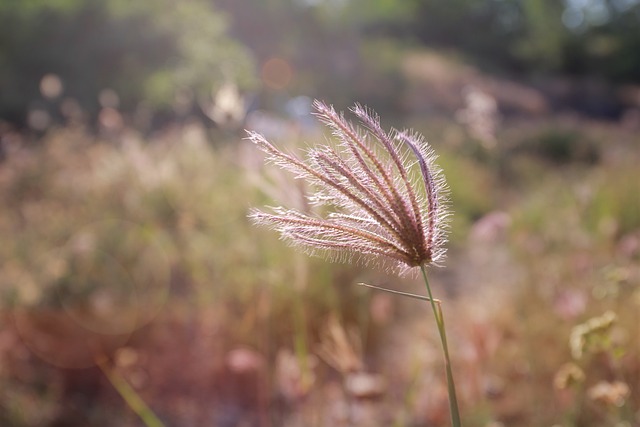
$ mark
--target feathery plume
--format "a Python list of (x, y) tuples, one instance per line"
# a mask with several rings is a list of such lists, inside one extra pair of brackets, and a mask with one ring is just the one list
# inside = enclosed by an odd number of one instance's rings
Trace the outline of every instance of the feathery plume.
[(317, 118), (331, 129), (338, 143), (318, 145), (308, 151), (305, 159), (281, 151), (258, 133), (248, 131), (248, 138), (266, 153), (269, 161), (309, 182), (313, 191), (309, 201), (314, 205), (328, 207), (330, 212), (323, 217), (282, 207), (273, 207), (270, 212), (251, 210), (250, 217), (254, 223), (267, 226), (278, 231), (284, 239), (312, 254), (321, 253), (332, 259), (349, 259), (354, 255), (362, 255), (361, 259), (383, 259), (389, 261), (402, 272), (418, 267), (438, 263), (444, 258), (448, 215), (446, 199), (447, 190), (443, 175), (434, 162), (436, 157), (431, 148), (420, 135), (407, 131), (384, 131), (376, 114), (357, 104), (351, 110), (365, 128), (355, 127), (331, 107), (319, 101), (314, 101)]
[(276, 206), (269, 212), (251, 210), (250, 217), (254, 222), (278, 230), (283, 238), (313, 254), (319, 252), (337, 259), (358, 254), (367, 259), (375, 258), (391, 261), (401, 273), (419, 268), (425, 281), (428, 298), (387, 290), (430, 301), (440, 336), (445, 362), (452, 426), (460, 427), (461, 423), (440, 301), (433, 298), (425, 267), (439, 262), (444, 258), (448, 215), (446, 196), (447, 190), (443, 175), (434, 162), (436, 157), (431, 148), (420, 135), (407, 131), (383, 131), (378, 115), (357, 104), (351, 110), (362, 123), (362, 128), (355, 127), (331, 107), (319, 101), (314, 101), (314, 107), (320, 120), (332, 130), (337, 143), (320, 145), (309, 149), (304, 160), (294, 155), (279, 150), (258, 133), (248, 132), (248, 138), (267, 154), (267, 159), (311, 184), (313, 191), (310, 203), (328, 208), (329, 214), (322, 216)]

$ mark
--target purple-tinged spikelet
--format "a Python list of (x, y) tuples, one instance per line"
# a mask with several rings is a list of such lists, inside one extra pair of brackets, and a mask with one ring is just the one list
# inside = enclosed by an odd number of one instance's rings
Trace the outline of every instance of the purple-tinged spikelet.
[[(319, 101), (315, 101), (316, 116), (332, 130), (338, 144), (316, 146), (309, 150), (304, 160), (279, 150), (258, 133), (248, 132), (248, 138), (267, 154), (267, 159), (311, 184), (313, 191), (310, 201), (316, 205), (331, 207), (331, 213), (323, 217), (280, 207), (275, 208), (269, 213), (252, 209), (250, 217), (255, 224), (265, 225), (278, 231), (284, 239), (312, 253), (322, 253), (333, 259), (354, 255), (364, 255), (364, 259), (388, 259), (402, 271), (425, 265), (436, 264), (444, 258), (448, 215), (446, 197), (447, 190), (443, 175), (434, 162), (435, 156), (432, 149), (421, 136), (408, 131), (387, 133), (381, 128), (379, 119), (374, 113), (357, 104), (351, 111), (362, 121), (364, 129), (356, 128), (334, 109)], [(417, 176), (413, 166), (418, 168), (420, 179), (412, 178)]]

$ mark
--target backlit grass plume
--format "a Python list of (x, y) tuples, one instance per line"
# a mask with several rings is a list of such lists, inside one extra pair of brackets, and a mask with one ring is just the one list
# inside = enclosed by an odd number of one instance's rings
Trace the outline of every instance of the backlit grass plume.
[(249, 216), (255, 223), (268, 226), (280, 232), (284, 239), (312, 253), (322, 253), (333, 259), (351, 258), (353, 254), (364, 255), (360, 259), (382, 258), (390, 261), (402, 271), (442, 261), (445, 252), (447, 210), (445, 200), (446, 189), (440, 169), (433, 162), (435, 156), (431, 148), (421, 136), (407, 131), (386, 133), (381, 127), (378, 116), (357, 104), (352, 111), (361, 121), (365, 129), (357, 129), (331, 107), (316, 100), (314, 104), (318, 118), (331, 128), (338, 143), (316, 146), (308, 151), (305, 159), (282, 152), (258, 133), (250, 132), (248, 138), (267, 154), (268, 160), (311, 184), (314, 192), (309, 201), (316, 205), (329, 207), (330, 213), (321, 217), (282, 207), (273, 208), (271, 212), (253, 210)]
[(318, 118), (331, 129), (337, 141), (331, 144), (318, 145), (308, 150), (305, 159), (281, 151), (259, 134), (250, 131), (248, 138), (267, 154), (267, 159), (312, 185), (311, 203), (326, 208), (327, 215), (321, 216), (282, 207), (273, 207), (270, 213), (254, 209), (249, 216), (254, 222), (277, 230), (285, 240), (312, 253), (321, 253), (333, 258), (351, 258), (354, 254), (365, 260), (375, 259), (391, 261), (400, 272), (420, 268), (429, 296), (424, 297), (383, 289), (429, 301), (437, 324), (444, 355), (452, 424), (456, 427), (461, 425), (444, 324), (440, 301), (433, 298), (426, 272), (426, 266), (439, 263), (444, 257), (447, 225), (446, 186), (440, 170), (434, 163), (435, 156), (431, 148), (420, 135), (407, 131), (383, 131), (378, 116), (357, 104), (351, 110), (362, 123), (363, 128), (356, 128), (332, 108), (317, 100), (314, 105)]

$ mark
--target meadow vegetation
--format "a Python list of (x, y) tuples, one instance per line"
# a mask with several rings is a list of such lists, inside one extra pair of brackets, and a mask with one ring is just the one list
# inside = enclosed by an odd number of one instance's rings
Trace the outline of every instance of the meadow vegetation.
[[(446, 383), (441, 371), (437, 333), (423, 304), (356, 286), (362, 281), (417, 293), (423, 290), (418, 280), (389, 276), (375, 269), (331, 263), (305, 256), (281, 243), (271, 233), (251, 227), (246, 217), (249, 207), (284, 199), (303, 204), (304, 187), (262, 166), (262, 156), (242, 138), (209, 133), (199, 125), (183, 125), (144, 140), (132, 130), (107, 139), (70, 127), (54, 129), (35, 146), (13, 134), (0, 169), (0, 192), (4, 204), (0, 220), (2, 234), (0, 360), (1, 419), (3, 425), (139, 425), (138, 418), (107, 378), (126, 382), (166, 425), (324, 425), (409, 426), (445, 424), (448, 418)], [(636, 134), (592, 123), (566, 131), (560, 141), (541, 130), (503, 126), (501, 144), (512, 149), (507, 156), (481, 147), (455, 122), (441, 135), (429, 136), (429, 123), (423, 124), (448, 178), (455, 215), (447, 267), (431, 269), (432, 283), (445, 303), (450, 343), (464, 425), (529, 425), (632, 426), (640, 424), (640, 317), (640, 207)], [(541, 146), (556, 143), (573, 147), (587, 142), (598, 154), (598, 160), (584, 162), (580, 154), (560, 155)], [(535, 155), (514, 147), (539, 144)], [(580, 139), (587, 128), (594, 141)]]
[(245, 137), (244, 128), (260, 133), (285, 152), (298, 153), (330, 137), (310, 114), (312, 97), (344, 110), (358, 101), (382, 115), (382, 127), (413, 128), (433, 146), (451, 192), (451, 228), (444, 267), (429, 267), (429, 280), (443, 307), (463, 426), (473, 427), (640, 427), (640, 100), (640, 2), (633, 0), (558, 1), (554, 0), (280, 0), (258, 1), (216, 0), (1, 0), (0, 6), (0, 427), (118, 426), (311, 427), (425, 427), (449, 425), (449, 407), (438, 333), (426, 303), (357, 285), (363, 283), (423, 296), (425, 289), (418, 276), (398, 277), (373, 265), (346, 265), (308, 256), (280, 241), (275, 233), (252, 226), (247, 216), (254, 207), (282, 205), (306, 210), (310, 188), (265, 163), (263, 154)]

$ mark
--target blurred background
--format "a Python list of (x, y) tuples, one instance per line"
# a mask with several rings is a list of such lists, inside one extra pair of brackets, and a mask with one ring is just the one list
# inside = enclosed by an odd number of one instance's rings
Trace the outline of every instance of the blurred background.
[(269, 205), (305, 206), (305, 186), (269, 166), (244, 137), (244, 128), (259, 131), (276, 145), (294, 151), (329, 137), (311, 114), (311, 101), (317, 97), (344, 111), (357, 101), (378, 111), (384, 127), (414, 128), (434, 146), (449, 184), (454, 214), (446, 266), (430, 269), (431, 281), (443, 303), (464, 425), (471, 426), (640, 426), (640, 6), (639, 0), (0, 0), (0, 426), (290, 426), (445, 426), (449, 421), (446, 385), (435, 323), (426, 303), (356, 286), (359, 281), (422, 295), (424, 286), (414, 278), (398, 278), (373, 267), (337, 264), (305, 256), (286, 246), (274, 233), (251, 226), (245, 217), (250, 207)]

